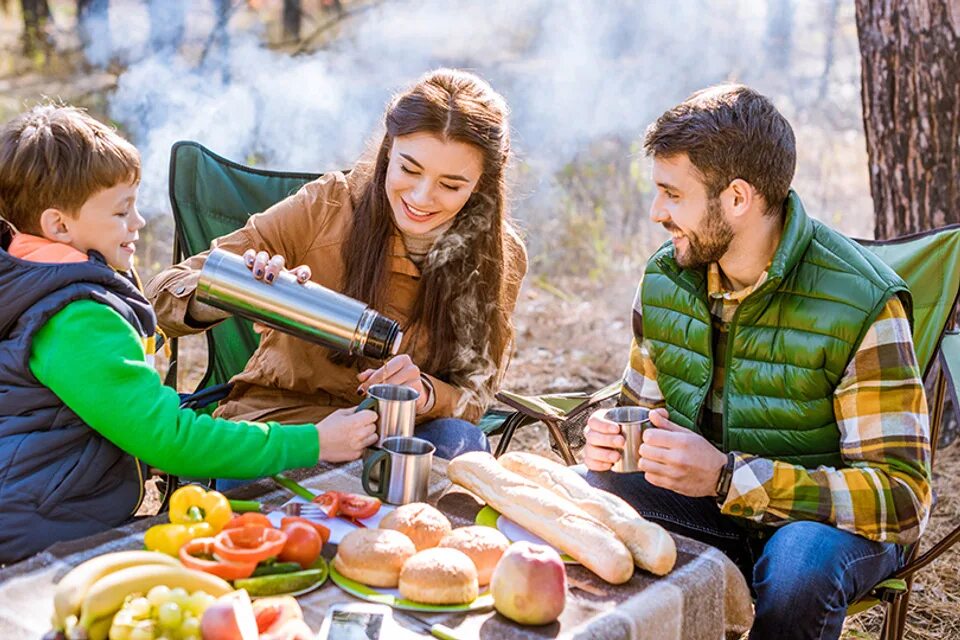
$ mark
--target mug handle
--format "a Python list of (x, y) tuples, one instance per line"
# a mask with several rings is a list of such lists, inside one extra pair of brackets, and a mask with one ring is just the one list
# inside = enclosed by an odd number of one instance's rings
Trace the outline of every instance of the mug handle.
[[(363, 489), (368, 495), (379, 498), (382, 502), (386, 500), (386, 494), (388, 485), (387, 480), (390, 474), (391, 464), (390, 453), (382, 449), (375, 449), (364, 463), (361, 477)], [(374, 491), (370, 485), (370, 474), (376, 464), (381, 465), (378, 487)]]
[(377, 398), (370, 396), (366, 396), (357, 406), (354, 412), (355, 413), (362, 411), (367, 409), (376, 411), (377, 403)]

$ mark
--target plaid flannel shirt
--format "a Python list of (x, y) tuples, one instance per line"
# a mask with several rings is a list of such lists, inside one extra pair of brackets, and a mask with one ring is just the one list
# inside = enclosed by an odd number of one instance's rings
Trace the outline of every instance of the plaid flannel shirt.
[[(823, 466), (813, 469), (735, 451), (735, 465), (730, 489), (721, 511), (725, 514), (775, 526), (798, 520), (812, 520), (827, 523), (872, 540), (909, 544), (917, 540), (927, 521), (932, 500), (928, 411), (909, 323), (901, 302), (895, 296), (889, 300), (864, 337), (834, 393), (834, 411), (840, 432), (840, 453), (847, 467), (838, 469)], [(658, 385), (656, 367), (642, 338), (640, 294), (639, 290), (634, 305), (634, 338), (621, 389), (621, 402), (654, 408), (666, 405)], [(718, 264), (709, 265), (707, 282), (714, 322), (715, 351), (726, 349), (726, 330), (739, 303), (767, 278), (765, 271), (756, 284), (738, 291), (724, 291)], [(723, 357), (715, 357), (717, 371), (706, 403), (702, 428), (705, 436), (716, 444), (722, 435)]]

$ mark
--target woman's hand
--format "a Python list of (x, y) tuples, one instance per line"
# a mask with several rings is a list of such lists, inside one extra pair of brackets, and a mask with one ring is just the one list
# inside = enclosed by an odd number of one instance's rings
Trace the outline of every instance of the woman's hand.
[[(279, 255), (270, 256), (266, 251), (257, 252), (253, 249), (248, 249), (243, 256), (246, 266), (251, 269), (254, 278), (272, 284), (280, 273), (284, 270), (285, 258)], [(289, 270), (297, 279), (301, 285), (310, 280), (312, 273), (309, 266), (302, 265)], [(267, 327), (260, 323), (253, 323), (253, 331), (258, 334), (263, 334)]]
[(428, 389), (423, 383), (420, 370), (407, 354), (402, 354), (392, 358), (377, 369), (368, 369), (358, 374), (359, 383), (358, 394), (365, 395), (369, 387), (375, 384), (388, 384), (408, 386), (419, 393), (416, 405), (418, 415), (426, 411), (430, 399)]
[(361, 456), (365, 448), (375, 444), (378, 438), (376, 431), (377, 414), (369, 409), (354, 413), (354, 408), (336, 410), (316, 425), (319, 441), (320, 459), (330, 462), (343, 462), (355, 460)]
[[(257, 252), (253, 249), (248, 249), (243, 256), (244, 262), (251, 270), (254, 278), (272, 284), (280, 273), (284, 270), (285, 258), (279, 254), (271, 256), (265, 251)], [(304, 284), (311, 278), (312, 274), (310, 267), (305, 265), (301, 265), (289, 270), (297, 279), (300, 284)]]

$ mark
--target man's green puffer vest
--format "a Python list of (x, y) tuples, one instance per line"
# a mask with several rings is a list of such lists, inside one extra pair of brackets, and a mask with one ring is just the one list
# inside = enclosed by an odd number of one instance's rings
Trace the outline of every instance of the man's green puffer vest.
[[(864, 335), (891, 296), (899, 294), (910, 318), (911, 304), (906, 284), (887, 266), (867, 250), (806, 215), (797, 193), (791, 191), (787, 199), (783, 234), (764, 283), (742, 301), (729, 328), (726, 353), (723, 416), (723, 449), (759, 455), (812, 468), (819, 465), (842, 466), (838, 428), (833, 408), (833, 393)], [(711, 319), (704, 269), (681, 269), (675, 261), (672, 242), (666, 243), (648, 262), (641, 290), (643, 335), (657, 369), (657, 379), (672, 421), (698, 432), (702, 411), (714, 374)]]

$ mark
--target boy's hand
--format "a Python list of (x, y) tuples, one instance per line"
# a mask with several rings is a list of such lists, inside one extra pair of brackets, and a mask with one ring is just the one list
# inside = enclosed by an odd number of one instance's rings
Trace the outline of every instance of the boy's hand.
[[(253, 249), (248, 249), (243, 256), (245, 264), (251, 269), (254, 278), (272, 284), (280, 273), (284, 270), (285, 258), (279, 255), (270, 256), (266, 251), (257, 252)], [(289, 270), (297, 279), (299, 283), (303, 284), (310, 280), (312, 273), (309, 266), (302, 265)]]
[(320, 459), (330, 462), (343, 462), (355, 460), (361, 456), (364, 449), (376, 443), (378, 439), (376, 428), (377, 413), (369, 410), (365, 410), (354, 413), (355, 408), (336, 410), (316, 425), (319, 441)]

